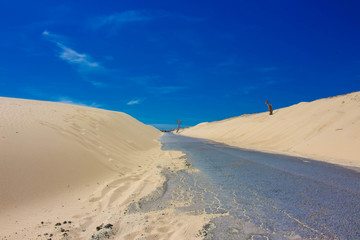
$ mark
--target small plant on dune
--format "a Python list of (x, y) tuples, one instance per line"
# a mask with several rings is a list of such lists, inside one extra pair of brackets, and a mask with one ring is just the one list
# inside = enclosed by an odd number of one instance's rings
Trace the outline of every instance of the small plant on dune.
[(273, 113), (272, 105), (271, 103), (270, 105), (268, 100), (266, 100), (266, 104), (268, 107), (269, 111), (269, 115), (272, 115)]
[(178, 127), (176, 132), (178, 133), (179, 132), (182, 121), (181, 120), (177, 120)]

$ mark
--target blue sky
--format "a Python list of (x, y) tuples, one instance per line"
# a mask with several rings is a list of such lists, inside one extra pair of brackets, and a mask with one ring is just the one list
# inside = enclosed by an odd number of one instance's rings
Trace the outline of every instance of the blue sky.
[(164, 128), (175, 125), (177, 119), (181, 119), (184, 125), (191, 126), (201, 122), (218, 120), (250, 113), (267, 111), (265, 100), (269, 99), (275, 109), (298, 103), (360, 90), (360, 1), (309, 1), (305, 0), (241, 1), (172, 1), (139, 1), (135, 0), (101, 1), (36, 1), (1, 0), (0, 5), (0, 96), (32, 99), (80, 104), (128, 113), (142, 122)]

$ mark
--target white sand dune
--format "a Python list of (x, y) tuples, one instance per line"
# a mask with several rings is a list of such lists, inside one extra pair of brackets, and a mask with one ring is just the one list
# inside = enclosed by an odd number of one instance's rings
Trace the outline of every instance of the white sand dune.
[(246, 148), (294, 155), (312, 158), (337, 164), (360, 167), (360, 92), (355, 92), (346, 95), (338, 96), (319, 100), (311, 102), (303, 102), (289, 107), (278, 109), (275, 108), (274, 114), (270, 116), (267, 112), (257, 114), (245, 115), (215, 122), (203, 123), (191, 128), (186, 129), (180, 134), (196, 137), (210, 139), (230, 145)]
[[(161, 169), (166, 168), (172, 172), (185, 167), (184, 160), (178, 160), (182, 153), (161, 151), (161, 145), (157, 140), (161, 133), (153, 127), (145, 125), (126, 114), (81, 106), (19, 99), (0, 98), (0, 239), (62, 239), (65, 233), (66, 239), (89, 239), (93, 236), (102, 236), (109, 234), (118, 239), (134, 239), (144, 236), (148, 239), (193, 239), (202, 225), (208, 221), (211, 216), (198, 216), (178, 215), (172, 208), (154, 212), (127, 214), (126, 209), (128, 204), (136, 202), (162, 185), (165, 180), (161, 173)], [(95, 227), (112, 223), (113, 228), (103, 228), (98, 231)], [(61, 227), (54, 225), (58, 222), (62, 223)], [(62, 222), (71, 220), (71, 224)]]

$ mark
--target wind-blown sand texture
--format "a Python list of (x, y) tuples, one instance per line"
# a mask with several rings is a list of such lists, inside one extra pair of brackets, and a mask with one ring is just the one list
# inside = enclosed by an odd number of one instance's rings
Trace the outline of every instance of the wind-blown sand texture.
[(115, 239), (195, 239), (196, 235), (205, 223), (209, 221), (210, 216), (195, 216), (179, 213), (172, 209), (157, 211), (127, 213), (128, 206), (137, 202), (157, 189), (160, 191), (166, 179), (160, 172), (165, 168), (171, 171), (176, 171), (185, 167), (185, 163), (180, 152), (161, 151), (161, 145), (157, 140), (161, 133), (153, 127), (144, 125), (127, 114), (74, 105), (18, 99), (0, 98), (0, 239), (101, 239), (109, 237)]
[(276, 109), (276, 103), (274, 114), (270, 116), (268, 112), (240, 116), (215, 122), (205, 123), (183, 130), (180, 134), (189, 136), (209, 139), (230, 145), (245, 148), (307, 157), (342, 165), (360, 167), (360, 92), (355, 92), (349, 94), (318, 100), (311, 102), (303, 102), (286, 108)]

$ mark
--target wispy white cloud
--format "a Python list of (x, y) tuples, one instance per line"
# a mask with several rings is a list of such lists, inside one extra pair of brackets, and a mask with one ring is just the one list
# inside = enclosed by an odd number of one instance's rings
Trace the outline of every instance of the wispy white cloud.
[(203, 21), (203, 19), (199, 18), (186, 16), (181, 14), (162, 11), (138, 10), (129, 10), (124, 12), (116, 13), (111, 15), (99, 17), (95, 20), (94, 20), (92, 24), (93, 28), (98, 29), (102, 27), (109, 26), (113, 27), (118, 28), (128, 23), (141, 22), (146, 22), (158, 19), (167, 18), (180, 19), (186, 21), (192, 22)]
[(134, 105), (139, 104), (144, 100), (142, 99), (135, 99), (133, 100), (132, 100), (128, 102), (127, 101), (127, 105)]
[(59, 43), (63, 44), (65, 45), (69, 43), (68, 37), (67, 39), (65, 36), (53, 33), (51, 33), (47, 30), (44, 30), (42, 33), (42, 35), (44, 38), (45, 39), (56, 44)]
[(70, 48), (60, 43), (57, 43), (58, 47), (59, 47), (63, 50), (62, 51), (59, 56), (62, 60), (66, 61), (72, 64), (79, 64), (83, 66), (91, 67), (91, 68), (95, 67), (99, 67), (99, 65), (98, 63), (91, 60), (91, 56), (90, 58), (87, 54), (81, 54)]
[(58, 47), (57, 49), (56, 56), (60, 59), (75, 67), (79, 74), (83, 79), (85, 81), (91, 84), (96, 87), (104, 87), (107, 85), (97, 80), (100, 79), (105, 79), (109, 78), (109, 75), (112, 75), (113, 71), (110, 71), (94, 60), (90, 55), (85, 53), (81, 53), (69, 47), (67, 42), (68, 42), (67, 38), (61, 35), (55, 34), (46, 30), (41, 33), (45, 39), (53, 43)]
[(148, 14), (144, 11), (136, 10), (138, 11), (130, 10), (129, 11), (125, 11), (120, 13), (116, 13), (111, 15), (106, 16), (98, 17), (91, 22), (91, 27), (95, 29), (99, 29), (105, 27), (110, 28), (114, 34), (114, 32), (125, 24), (127, 24), (137, 22), (143, 22), (150, 21), (154, 18)]
[(154, 18), (150, 16), (144, 11), (134, 11), (130, 10), (132, 11), (127, 11), (115, 14), (100, 18), (99, 26), (113, 24), (117, 25), (125, 23), (136, 22), (149, 21), (153, 19)]
[(59, 35), (50, 33), (49, 31), (45, 30), (42, 34), (46, 39), (54, 43), (60, 48), (60, 52), (58, 55), (59, 58), (71, 64), (75, 64), (80, 66), (82, 67), (95, 68), (99, 68), (100, 64), (92, 60), (92, 58), (87, 54), (78, 53), (78, 52), (65, 45), (60, 39), (64, 38)]
[(49, 40), (56, 41), (61, 40), (65, 40), (65, 38), (63, 36), (52, 33), (48, 32), (50, 31), (44, 30), (42, 33), (42, 35), (48, 37)]

